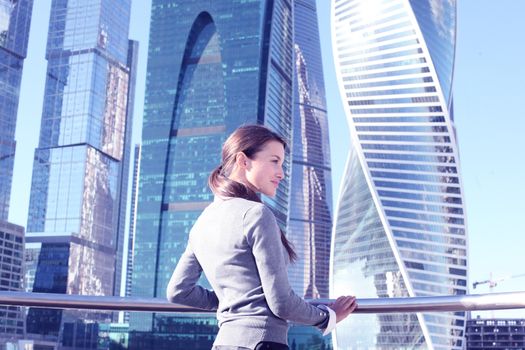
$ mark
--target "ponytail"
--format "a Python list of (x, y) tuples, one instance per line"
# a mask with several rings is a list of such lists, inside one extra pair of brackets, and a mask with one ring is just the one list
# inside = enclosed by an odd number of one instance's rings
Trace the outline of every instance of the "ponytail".
[(251, 189), (243, 184), (236, 181), (230, 179), (224, 175), (222, 170), (224, 166), (220, 165), (215, 169), (212, 172), (209, 177), (208, 184), (213, 193), (221, 197), (237, 197), (242, 198), (253, 201), (262, 202), (256, 192)]

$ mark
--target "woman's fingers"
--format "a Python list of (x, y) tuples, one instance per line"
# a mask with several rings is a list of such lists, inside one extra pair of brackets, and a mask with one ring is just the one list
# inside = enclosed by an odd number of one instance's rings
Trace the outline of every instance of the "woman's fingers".
[(337, 322), (339, 322), (345, 318), (357, 308), (357, 304), (355, 296), (341, 296), (335, 300), (337, 301), (328, 306), (336, 313), (337, 318)]

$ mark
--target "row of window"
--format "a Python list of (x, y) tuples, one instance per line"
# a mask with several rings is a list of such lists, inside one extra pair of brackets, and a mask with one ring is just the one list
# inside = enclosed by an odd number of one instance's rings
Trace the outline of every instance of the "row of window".
[[(394, 107), (372, 108), (359, 108), (351, 108), (350, 110), (352, 114), (366, 114), (389, 113), (431, 113), (438, 112), (442, 113), (443, 111), (442, 107), (439, 105), (422, 106), (417, 104), (412, 104), (406, 107)], [(428, 132), (428, 130), (421, 129), (420, 132)], [(362, 131), (367, 131), (366, 127), (363, 127)], [(379, 105), (375, 105), (372, 107), (381, 106)], [(374, 131), (373, 128), (368, 131)], [(409, 132), (412, 130), (407, 130), (405, 131)], [(407, 126), (402, 128), (408, 128)], [(417, 130), (411, 131), (416, 132)]]
[(390, 141), (412, 142), (417, 143), (450, 143), (451, 141), (450, 137), (445, 135), (393, 135), (371, 134), (359, 134), (357, 138), (361, 141), (383, 141), (381, 142)]
[(425, 224), (413, 222), (390, 219), (389, 223), (393, 228), (406, 229), (412, 229), (418, 231), (424, 231), (454, 235), (465, 236), (465, 227), (455, 227), (448, 224)]
[[(383, 61), (379, 63), (369, 63), (357, 66), (350, 67), (346, 66), (347, 73), (352, 72), (367, 72), (372, 73), (377, 71), (390, 70), (397, 68), (411, 66), (422, 66), (426, 65), (426, 60), (424, 56), (420, 54), (420, 55), (411, 56), (407, 57), (398, 57)], [(347, 55), (341, 55), (338, 57), (343, 57)]]
[(445, 126), (435, 125), (424, 125), (420, 126), (408, 125), (362, 125), (360, 124), (355, 127), (357, 132), (385, 132), (408, 133), (447, 133), (449, 129)]
[(441, 205), (436, 205), (425, 203), (420, 203), (401, 201), (397, 201), (382, 199), (381, 202), (384, 207), (388, 207), (418, 210), (422, 212), (431, 212), (448, 214), (463, 215), (463, 209), (460, 207), (452, 207)]
[[(336, 12), (336, 17), (346, 13), (355, 11), (357, 8), (357, 13), (359, 13), (360, 9), (360, 5), (361, 7), (364, 5), (362, 1), (344, 1), (336, 0), (336, 4), (335, 8)], [(382, 5), (387, 4), (394, 1), (392, 0), (383, 0), (378, 3)]]
[(393, 179), (394, 180), (399, 179), (404, 180), (408, 180), (422, 182), (427, 182), (441, 184), (459, 184), (459, 178), (441, 175), (420, 174), (383, 171), (371, 171), (371, 175), (375, 178)]
[(466, 240), (467, 239), (452, 235), (445, 234), (447, 233), (428, 232), (420, 230), (413, 230), (409, 228), (403, 229), (393, 229), (393, 233), (394, 237), (407, 239), (418, 240), (428, 242), (436, 242), (449, 245), (455, 245), (463, 247), (467, 246), (466, 245)]
[[(346, 97), (350, 100), (356, 100), (363, 99), (370, 96), (378, 96), (377, 99), (381, 99), (384, 96), (394, 95), (395, 96), (409, 97), (418, 96), (435, 95), (437, 89), (433, 86), (431, 86), (427, 83), (428, 84), (423, 84), (408, 86), (409, 87), (400, 86), (396, 88), (391, 88), (387, 87), (370, 89), (356, 89), (346, 90)], [(428, 117), (428, 115), (423, 114), (424, 117)], [(388, 116), (391, 117), (396, 117), (394, 116)]]
[(461, 248), (453, 247), (449, 245), (444, 245), (421, 243), (417, 243), (417, 242), (398, 239), (396, 242), (399, 248), (409, 249), (412, 250), (426, 252), (431, 252), (434, 254), (441, 254), (445, 256), (451, 255), (457, 257), (466, 257), (466, 250)]
[[(401, 57), (414, 56), (422, 54), (423, 50), (420, 48), (415, 47), (413, 48), (401, 48), (393, 50), (389, 50), (392, 52), (387, 52), (381, 53), (377, 55), (369, 57), (360, 57), (341, 61), (341, 72), (343, 75), (343, 81), (345, 81), (344, 75), (353, 71), (345, 67), (354, 65), (368, 63), (368, 64), (391, 59), (398, 59)], [(342, 57), (339, 54), (338, 58)]]
[(11, 234), (11, 233), (0, 231), (0, 245), (4, 244), (7, 247), (17, 247), (15, 246), (17, 245), (13, 246), (11, 242), (6, 242), (9, 241), (13, 241), (17, 243), (23, 243), (23, 238), (19, 236)]
[[(438, 144), (432, 145), (395, 144), (375, 143), (361, 143), (361, 148), (368, 150), (395, 151), (406, 151), (410, 152), (431, 153), (453, 153), (454, 151), (452, 147), (447, 145), (446, 146)], [(380, 167), (388, 168), (388, 163), (368, 162), (369, 166), (373, 164)], [(443, 169), (447, 169), (451, 170), (446, 172), (455, 172), (456, 167), (438, 167)], [(435, 166), (431, 168), (431, 172), (442, 172), (437, 170), (439, 168)], [(398, 168), (401, 169), (408, 169), (406, 168)], [(422, 166), (420, 165), (413, 165), (416, 166)]]
[[(455, 164), (455, 156), (442, 156), (434, 155), (436, 156), (431, 156), (416, 154), (410, 154), (386, 153), (382, 152), (376, 153), (368, 152), (364, 152), (365, 159), (382, 160), (396, 160), (412, 162), (429, 163), (446, 163)], [(441, 166), (445, 166), (444, 164)]]

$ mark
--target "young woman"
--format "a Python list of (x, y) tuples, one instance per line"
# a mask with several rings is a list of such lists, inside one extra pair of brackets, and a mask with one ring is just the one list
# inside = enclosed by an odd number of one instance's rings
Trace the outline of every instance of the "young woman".
[[(262, 126), (249, 125), (238, 128), (226, 141), (222, 150), (222, 163), (209, 176), (209, 185), (215, 195), (215, 200), (203, 212), (191, 230), (186, 250), (180, 258), (167, 288), (167, 298), (172, 302), (209, 310), (216, 310), (220, 328), (214, 344), (214, 350), (252, 349), (288, 349), (287, 342), (288, 321), (301, 324), (317, 326), (327, 334), (334, 328), (336, 323), (349, 315), (357, 306), (354, 297), (348, 296), (341, 297), (328, 307), (311, 305), (295, 294), (289, 284), (286, 265), (297, 257), (290, 244), (280, 229), (272, 212), (261, 202), (258, 193), (273, 197), (284, 175), (282, 169), (285, 153), (285, 142), (277, 134)], [(213, 289), (208, 290), (196, 284), (203, 270)]]

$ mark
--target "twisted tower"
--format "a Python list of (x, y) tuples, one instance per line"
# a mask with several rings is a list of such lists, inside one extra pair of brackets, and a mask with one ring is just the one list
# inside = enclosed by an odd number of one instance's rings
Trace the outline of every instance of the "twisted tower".
[[(337, 77), (352, 138), (352, 144), (341, 189), (341, 194), (335, 221), (332, 268), (333, 294), (353, 293), (361, 297), (391, 297), (449, 295), (465, 294), (467, 290), (467, 242), (466, 221), (453, 116), (453, 105), (451, 91), (455, 47), (456, 15), (456, 1), (408, 0), (333, 0), (332, 5), (332, 36)], [(459, 312), (451, 314), (440, 313), (371, 315), (350, 317), (337, 333), (338, 349), (373, 347), (381, 349), (394, 348), (461, 349), (466, 314)]]

